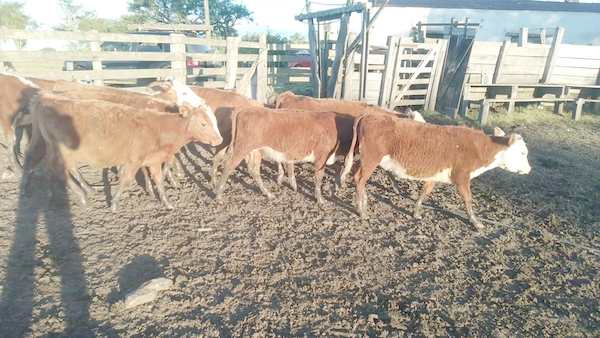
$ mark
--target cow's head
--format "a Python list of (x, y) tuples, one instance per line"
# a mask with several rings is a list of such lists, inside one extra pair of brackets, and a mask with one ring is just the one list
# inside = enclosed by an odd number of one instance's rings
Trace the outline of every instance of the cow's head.
[[(499, 167), (508, 171), (523, 174), (528, 174), (531, 170), (527, 157), (528, 155), (528, 149), (521, 135), (517, 134), (511, 134), (508, 138), (508, 147), (502, 154), (500, 160)], [(494, 130), (494, 136), (505, 136), (505, 133), (500, 128), (496, 127)]]
[(176, 102), (178, 106), (182, 107), (183, 103), (187, 103), (193, 107), (201, 108), (211, 120), (216, 133), (220, 136), (220, 133), (217, 127), (217, 121), (213, 111), (210, 107), (206, 105), (205, 101), (195, 93), (186, 85), (177, 80), (172, 80), (172, 83), (166, 82), (153, 82), (146, 87), (146, 92), (154, 94), (157, 93), (164, 93), (170, 97), (168, 98), (163, 98), (172, 102)]
[(188, 131), (192, 136), (194, 140), (203, 143), (209, 144), (213, 146), (216, 146), (224, 142), (220, 134), (212, 111), (206, 111), (204, 107), (211, 109), (205, 105), (198, 107), (193, 107), (187, 102), (183, 102), (183, 104), (179, 106), (179, 111), (182, 116), (189, 119), (188, 128), (187, 126)]

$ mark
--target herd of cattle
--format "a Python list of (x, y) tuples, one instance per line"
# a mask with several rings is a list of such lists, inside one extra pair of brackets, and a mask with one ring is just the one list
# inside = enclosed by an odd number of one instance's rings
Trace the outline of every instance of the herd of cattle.
[[(78, 171), (77, 162), (101, 168), (119, 166), (119, 185), (112, 198), (111, 209), (117, 213), (122, 193), (141, 168), (145, 176), (146, 190), (154, 194), (148, 171), (154, 181), (160, 200), (169, 209), (174, 208), (164, 192), (164, 183), (167, 178), (175, 185), (174, 175), (182, 174), (181, 166), (175, 154), (189, 142), (199, 142), (216, 147), (211, 176), (216, 192), (216, 199), (221, 200), (227, 179), (233, 170), (245, 159), (248, 170), (264, 194), (271, 197), (261, 178), (260, 165), (263, 158), (278, 163), (278, 184), (283, 181), (285, 164), (291, 188), (297, 190), (293, 163), (310, 162), (314, 164), (315, 195), (317, 202), (322, 203), (321, 184), (326, 165), (335, 165), (336, 187), (345, 187), (347, 175), (353, 171), (357, 197), (357, 209), (362, 217), (366, 217), (367, 201), (364, 190), (367, 181), (378, 165), (398, 178), (426, 181), (414, 209), (414, 217), (420, 217), (421, 204), (437, 182), (456, 183), (470, 220), (478, 228), (484, 227), (476, 218), (471, 205), (470, 179), (496, 167), (523, 174), (530, 173), (527, 148), (521, 136), (515, 134), (507, 136), (497, 127), (493, 137), (468, 127), (434, 125), (424, 121), (418, 112), (396, 113), (360, 102), (330, 99), (315, 99), (286, 92), (279, 95), (273, 106), (261, 104), (236, 92), (186, 85), (176, 81), (151, 83), (144, 94), (107, 87), (88, 85), (73, 81), (25, 78), (9, 74), (0, 74), (0, 121), (8, 149), (9, 166), (12, 171), (23, 169), (22, 187), (27, 190), (30, 175), (38, 165), (65, 181), (84, 206), (90, 205), (88, 196), (93, 190)], [(29, 143), (21, 166), (15, 130), (22, 126), (30, 131)], [(223, 167), (220, 179), (217, 172)]]

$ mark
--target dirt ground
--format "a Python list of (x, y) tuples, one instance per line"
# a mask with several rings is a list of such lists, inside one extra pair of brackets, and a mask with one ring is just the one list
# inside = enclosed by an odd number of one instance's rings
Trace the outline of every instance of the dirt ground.
[[(445, 211), (426, 209), (422, 220), (412, 219), (412, 208), (421, 186), (420, 182), (400, 180), (400, 195), (395, 192), (388, 176), (378, 169), (369, 183), (371, 220), (362, 221), (355, 212), (353, 184), (334, 198), (326, 188), (327, 203), (320, 207), (314, 200), (311, 165), (297, 165), (299, 192), (295, 194), (286, 183), (280, 188), (275, 181), (275, 165), (263, 163), (263, 178), (276, 197), (270, 201), (262, 195), (242, 165), (231, 177), (222, 203), (216, 203), (207, 180), (212, 154), (200, 146), (190, 145), (180, 154), (187, 173), (180, 188), (166, 191), (178, 209), (168, 212), (136, 183), (131, 186), (119, 214), (110, 213), (107, 183), (117, 180), (113, 171), (84, 167), (83, 174), (92, 183), (100, 186), (91, 209), (82, 208), (61, 184), (54, 182), (52, 199), (47, 196), (48, 184), (38, 177), (30, 197), (21, 193), (17, 177), (0, 180), (0, 337), (92, 336), (161, 337), (321, 336), (344, 337), (435, 337), (439, 336), (506, 337), (600, 337), (600, 252), (563, 243), (568, 242), (600, 250), (600, 123), (571, 124), (589, 137), (565, 142), (566, 128), (540, 124), (532, 126), (504, 125), (505, 132), (521, 132), (529, 146), (532, 174), (523, 176), (496, 169), (472, 181), (475, 211), (479, 216), (505, 225), (485, 223), (487, 229), (477, 232), (458, 214), (465, 212), (455, 186), (439, 184), (426, 204)], [(124, 296), (151, 278), (165, 276), (176, 282), (171, 290), (161, 291), (154, 302), (125, 310)], [(6, 168), (6, 155), (1, 153), (0, 168)]]

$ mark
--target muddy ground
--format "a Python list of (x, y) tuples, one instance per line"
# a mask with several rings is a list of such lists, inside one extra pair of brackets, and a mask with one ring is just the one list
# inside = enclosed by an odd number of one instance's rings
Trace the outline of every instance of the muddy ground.
[[(0, 337), (92, 336), (162, 337), (321, 336), (432, 337), (436, 336), (553, 337), (600, 337), (600, 253), (565, 243), (569, 242), (600, 250), (600, 149), (598, 145), (599, 123), (577, 125), (589, 138), (571, 142), (561, 141), (564, 130), (553, 126), (503, 126), (506, 132), (520, 131), (529, 146), (532, 173), (524, 177), (495, 168), (472, 182), (477, 215), (498, 222), (477, 233), (459, 214), (465, 210), (454, 186), (438, 185), (426, 204), (445, 211), (426, 209), (422, 220), (412, 219), (412, 207), (421, 185), (417, 182), (400, 180), (401, 194), (395, 193), (389, 178), (378, 169), (367, 186), (371, 194), (370, 221), (360, 220), (355, 212), (353, 185), (320, 207), (313, 197), (312, 168), (308, 165), (297, 166), (300, 192), (294, 193), (286, 183), (280, 188), (275, 181), (275, 165), (263, 163), (263, 178), (276, 197), (271, 201), (262, 196), (243, 166), (235, 171), (224, 194), (224, 202), (217, 204), (207, 180), (212, 156), (206, 149), (190, 144), (180, 155), (187, 171), (181, 188), (167, 190), (178, 209), (168, 212), (137, 184), (133, 184), (119, 214), (110, 213), (106, 183), (116, 179), (114, 172), (85, 167), (83, 176), (100, 187), (92, 209), (81, 208), (59, 183), (53, 184), (53, 198), (46, 197), (47, 184), (37, 178), (31, 196), (22, 198), (17, 177), (0, 180)], [(174, 280), (174, 288), (160, 292), (156, 301), (131, 309), (125, 309), (124, 296), (149, 279), (164, 276)], [(6, 155), (0, 154), (0, 167), (6, 167)]]

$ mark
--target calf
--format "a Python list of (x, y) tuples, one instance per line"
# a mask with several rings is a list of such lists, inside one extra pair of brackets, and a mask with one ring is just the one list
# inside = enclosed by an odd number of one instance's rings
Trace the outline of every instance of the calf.
[[(277, 110), (260, 107), (243, 107), (235, 110), (232, 119), (232, 142), (228, 148), (222, 176), (216, 192), (216, 199), (220, 200), (226, 181), (232, 170), (240, 163), (243, 158), (255, 150), (261, 150), (264, 156), (276, 162), (292, 163), (301, 162), (313, 162), (315, 173), (315, 197), (320, 204), (324, 202), (321, 193), (321, 181), (326, 163), (332, 163), (334, 157), (339, 144), (337, 137), (337, 120), (345, 117), (328, 112), (311, 112), (299, 110)], [(260, 177), (259, 165), (252, 159), (249, 163), (249, 170), (264, 194), (271, 197), (270, 193), (265, 187)]]
[[(406, 114), (400, 114), (386, 110), (378, 106), (370, 106), (363, 102), (344, 100), (330, 99), (332, 98), (319, 99), (297, 95), (289, 91), (286, 91), (278, 96), (275, 102), (276, 108), (298, 109), (302, 109), (314, 111), (332, 111), (338, 114), (346, 115), (355, 118), (362, 115), (379, 115), (409, 118), (421, 122), (426, 122), (418, 112), (407, 109)], [(353, 135), (352, 128), (345, 128), (338, 130), (339, 138), (343, 145), (338, 152), (341, 162), (347, 154)], [(347, 170), (340, 172), (341, 168), (336, 165), (337, 181), (339, 186), (345, 186)], [(287, 164), (289, 183), (295, 191), (296, 185), (295, 178), (293, 174), (293, 163)], [(281, 183), (283, 176), (283, 168), (279, 164), (278, 183)]]
[[(223, 138), (223, 142), (215, 148), (215, 154), (213, 158), (213, 166), (210, 174), (211, 180), (215, 185), (217, 182), (217, 172), (225, 154), (225, 152), (231, 141), (231, 116), (235, 108), (249, 106), (260, 107), (264, 105), (254, 100), (234, 91), (225, 90), (195, 86), (190, 86), (190, 89), (199, 96), (203, 98), (208, 106), (212, 109), (216, 117), (218, 128)], [(160, 86), (160, 81), (149, 84), (146, 90), (151, 93), (155, 91), (155, 86)], [(258, 159), (260, 157), (253, 157)]]
[(167, 208), (173, 208), (166, 196), (162, 183), (161, 165), (184, 145), (191, 141), (197, 141), (214, 145), (220, 144), (222, 140), (210, 116), (202, 107), (194, 108), (185, 101), (179, 108), (179, 114), (166, 114), (155, 110), (135, 108), (109, 102), (88, 100), (74, 100), (51, 94), (41, 94), (33, 98), (30, 109), (33, 115), (33, 133), (32, 140), (26, 154), (22, 185), (27, 188), (27, 178), (36, 165), (36, 158), (32, 155), (38, 142), (45, 142), (46, 152), (42, 160), (45, 167), (64, 180), (78, 196), (83, 205), (88, 206), (89, 201), (84, 190), (71, 179), (69, 172), (73, 173), (78, 161), (95, 166), (104, 167), (122, 165), (118, 188), (112, 200), (112, 211), (117, 212), (120, 197), (139, 169), (144, 166), (148, 167), (155, 179), (160, 199)]
[(19, 123), (20, 116), (28, 111), (28, 106), (31, 98), (38, 94), (40, 89), (37, 85), (25, 78), (19, 76), (8, 74), (0, 74), (0, 126), (4, 135), (7, 148), (8, 161), (10, 170), (15, 171), (20, 170), (21, 166), (17, 158), (18, 147), (15, 129)]
[(413, 217), (420, 218), (421, 204), (434, 187), (436, 182), (455, 183), (464, 202), (469, 219), (477, 229), (484, 227), (476, 218), (471, 205), (470, 180), (489, 170), (497, 167), (522, 174), (528, 174), (531, 169), (527, 159), (528, 150), (522, 137), (516, 133), (506, 137), (499, 128), (495, 128), (495, 136), (488, 136), (481, 132), (468, 127), (450, 126), (440, 126), (412, 121), (407, 119), (396, 119), (386, 116), (365, 116), (356, 119), (354, 126), (355, 134), (346, 161), (346, 168), (352, 164), (353, 151), (358, 137), (360, 157), (358, 170), (354, 177), (357, 193), (357, 207), (362, 217), (366, 217), (367, 200), (364, 194), (365, 183), (378, 165), (400, 178), (425, 181), (421, 194), (415, 205)]

